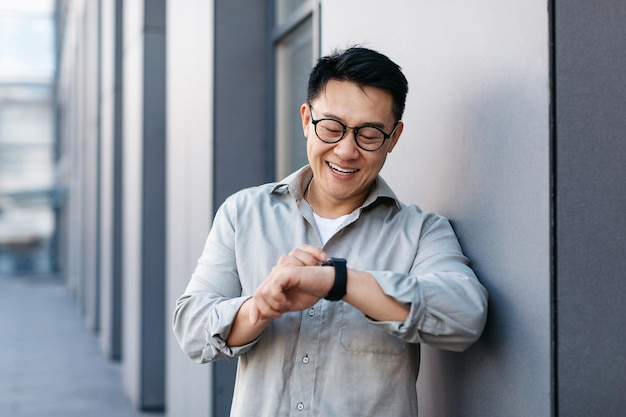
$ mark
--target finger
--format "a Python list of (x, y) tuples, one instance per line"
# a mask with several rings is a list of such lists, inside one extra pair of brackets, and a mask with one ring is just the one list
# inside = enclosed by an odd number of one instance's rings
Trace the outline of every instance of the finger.
[(319, 248), (309, 245), (304, 245), (300, 247), (293, 250), (288, 255), (299, 260), (303, 265), (308, 266), (313, 266), (319, 264), (317, 263), (324, 260), (328, 257), (325, 252)]
[(314, 246), (309, 244), (304, 244), (297, 248), (304, 251), (305, 251), (313, 255), (318, 256), (324, 253), (324, 251), (319, 247)]
[(320, 248), (310, 245), (306, 244), (300, 247), (300, 249), (304, 251), (310, 255), (315, 258), (316, 262), (323, 261), (325, 261), (328, 257), (327, 253)]
[(303, 266), (303, 265), (302, 261), (297, 258), (293, 256), (291, 256), (291, 253), (286, 255), (282, 255), (279, 259), (277, 265), (280, 266)]

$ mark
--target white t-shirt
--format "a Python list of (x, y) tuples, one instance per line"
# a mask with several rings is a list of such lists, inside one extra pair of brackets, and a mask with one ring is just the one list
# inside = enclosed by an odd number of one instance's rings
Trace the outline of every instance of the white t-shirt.
[(319, 231), (321, 236), (322, 243), (325, 244), (334, 234), (343, 222), (349, 215), (349, 214), (341, 216), (335, 219), (330, 219), (321, 217), (315, 213), (313, 213)]

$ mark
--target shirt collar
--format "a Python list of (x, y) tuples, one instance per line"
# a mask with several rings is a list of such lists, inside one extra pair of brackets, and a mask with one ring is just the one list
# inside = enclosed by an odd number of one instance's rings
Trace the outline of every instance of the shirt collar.
[[(279, 182), (271, 189), (271, 193), (277, 193), (282, 194), (288, 191), (297, 201), (304, 198), (304, 194), (308, 185), (313, 178), (313, 174), (309, 164), (296, 171)], [(378, 175), (370, 192), (362, 207), (366, 207), (374, 203), (379, 199), (391, 199), (399, 210), (401, 208), (401, 204), (397, 197), (391, 188), (382, 177)]]

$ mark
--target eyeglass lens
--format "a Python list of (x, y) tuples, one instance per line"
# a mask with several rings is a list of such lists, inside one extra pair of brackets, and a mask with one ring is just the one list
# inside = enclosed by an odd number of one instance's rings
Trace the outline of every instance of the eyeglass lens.
[[(346, 127), (337, 121), (329, 119), (321, 119), (316, 125), (316, 133), (321, 140), (331, 143), (341, 140), (347, 131)], [(376, 150), (381, 146), (385, 139), (384, 133), (373, 127), (366, 127), (355, 128), (357, 144), (364, 149), (369, 150)]]

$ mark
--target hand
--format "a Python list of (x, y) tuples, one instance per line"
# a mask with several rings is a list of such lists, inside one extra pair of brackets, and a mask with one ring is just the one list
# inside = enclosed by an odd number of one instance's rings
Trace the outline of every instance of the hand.
[(313, 305), (328, 293), (334, 278), (334, 272), (331, 268), (318, 266), (320, 262), (328, 258), (326, 253), (320, 249), (309, 245), (304, 245), (281, 257), (269, 275), (260, 285), (253, 296), (255, 308), (251, 308), (249, 316), (251, 324), (255, 324), (262, 319), (272, 319), (280, 317), (283, 313), (291, 311), (300, 311)]

